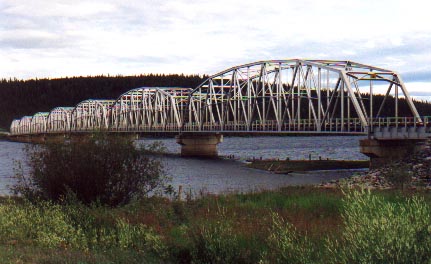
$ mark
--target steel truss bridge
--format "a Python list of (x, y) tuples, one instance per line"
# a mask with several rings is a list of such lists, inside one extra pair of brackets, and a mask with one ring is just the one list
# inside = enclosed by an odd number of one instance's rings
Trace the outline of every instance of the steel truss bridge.
[[(9, 130), (12, 136), (44, 134), (76, 133), (97, 131), (147, 133), (232, 133), (330, 133), (357, 134), (373, 132), (377, 135), (392, 135), (404, 137), (416, 137), (429, 126), (428, 118), (420, 117), (400, 75), (394, 71), (350, 61), (312, 60), (291, 59), (262, 61), (233, 67), (211, 76), (195, 88), (163, 87), (142, 87), (131, 90), (121, 95), (115, 100), (102, 100), (90, 99), (83, 101), (72, 107), (57, 107), (48, 112), (41, 112), (14, 120)], [(385, 85), (386, 92), (383, 100), (377, 101), (374, 94), (377, 85)], [(399, 103), (401, 99), (407, 103), (410, 112), (409, 116), (399, 116)], [(396, 101), (390, 108), (387, 103), (388, 98)]]

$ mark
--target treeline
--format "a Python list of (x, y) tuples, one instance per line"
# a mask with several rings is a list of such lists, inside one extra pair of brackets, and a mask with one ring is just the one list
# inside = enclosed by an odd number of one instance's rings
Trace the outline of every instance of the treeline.
[[(389, 96), (384, 103), (385, 94), (373, 94), (373, 115), (375, 118), (379, 112), (379, 117), (395, 117), (395, 99), (393, 96)], [(431, 103), (426, 101), (413, 99), (416, 108), (420, 116), (431, 116)], [(341, 116), (341, 95), (336, 95), (333, 99), (327, 118), (328, 118), (333, 114), (335, 118)], [(405, 117), (413, 116), (407, 101), (403, 98), (399, 98), (398, 103), (398, 116)], [(304, 117), (308, 116), (309, 109), (308, 108), (308, 100), (304, 94), (301, 99), (301, 115)], [(361, 93), (362, 102), (366, 110), (370, 111), (370, 93)], [(321, 97), (321, 102), (325, 110), (327, 106), (327, 102), (331, 100), (331, 96), (327, 97), (326, 94), (326, 90), (323, 90)], [(315, 91), (312, 91), (311, 95), (313, 103), (315, 109), (318, 109), (317, 105), (318, 105), (317, 95)], [(358, 116), (352, 102), (349, 106), (350, 110), (350, 116), (354, 118)], [(348, 109), (347, 111), (348, 105), (345, 101), (344, 108), (345, 115), (347, 115)], [(345, 99), (347, 101), (347, 91), (345, 94)], [(357, 103), (361, 104), (359, 98)], [(381, 110), (380, 107), (383, 103), (383, 107)]]
[(148, 75), (128, 76), (106, 76), (80, 77), (53, 79), (31, 79), (33, 80), (4, 79), (0, 81), (0, 128), (5, 128), (7, 131), (13, 119), (28, 115), (32, 115), (38, 112), (47, 112), (58, 106), (74, 106), (78, 103), (89, 98), (94, 99), (116, 99), (123, 93), (131, 89), (145, 86), (150, 87), (188, 87), (193, 88), (200, 84), (207, 76), (175, 74), (166, 75), (160, 74), (146, 74)]

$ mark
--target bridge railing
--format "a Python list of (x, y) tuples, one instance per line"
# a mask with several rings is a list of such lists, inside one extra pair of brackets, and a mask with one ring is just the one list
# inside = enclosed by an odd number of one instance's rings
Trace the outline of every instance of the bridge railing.
[(425, 139), (431, 136), (431, 119), (428, 115), (420, 119), (412, 117), (398, 117), (378, 118), (371, 120), (370, 124), (369, 135), (377, 139)]
[(256, 121), (249, 123), (242, 121), (232, 121), (223, 123), (217, 122), (214, 123), (210, 122), (200, 125), (197, 123), (186, 123), (182, 130), (185, 132), (206, 131), (219, 132), (227, 131), (234, 132), (337, 132), (341, 133), (356, 132), (366, 132), (366, 128), (363, 127), (360, 119), (358, 118), (343, 119), (339, 118), (331, 119), (325, 122), (319, 127), (314, 119), (299, 119), (301, 120), (292, 119), (291, 122), (286, 122), (281, 125), (275, 120), (268, 120), (264, 122)]
[(389, 117), (375, 118), (370, 121), (370, 125), (380, 127), (416, 127), (427, 126), (431, 126), (431, 117), (429, 116), (423, 116), (425, 117), (421, 117), (421, 120), (415, 117)]

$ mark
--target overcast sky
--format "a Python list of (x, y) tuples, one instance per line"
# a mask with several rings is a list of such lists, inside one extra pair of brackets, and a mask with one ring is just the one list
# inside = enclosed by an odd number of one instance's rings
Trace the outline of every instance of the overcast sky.
[(266, 0), (262, 1), (210, 0), (126, 0), (122, 1), (104, 0), (89, 1), (77, 0), (0, 0), (0, 77), (25, 79), (33, 78), (98, 75), (131, 75), (145, 73), (181, 73), (212, 74), (233, 66), (260, 60), (298, 58), (351, 60), (388, 68), (400, 72), (413, 94), (423, 95), (431, 92), (431, 3), (426, 0), (323, 0)]

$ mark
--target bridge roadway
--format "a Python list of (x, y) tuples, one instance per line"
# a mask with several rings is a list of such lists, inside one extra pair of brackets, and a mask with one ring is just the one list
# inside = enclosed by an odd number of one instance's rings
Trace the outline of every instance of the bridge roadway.
[[(88, 99), (72, 107), (57, 107), (48, 112), (39, 112), (31, 116), (25, 116), (12, 122), (10, 129), (10, 137), (15, 140), (26, 141), (37, 141), (49, 138), (77, 136), (96, 131), (128, 134), (134, 136), (156, 134), (160, 136), (177, 135), (177, 142), (182, 145), (182, 155), (217, 156), (217, 144), (222, 141), (222, 135), (243, 134), (253, 135), (264, 134), (359, 134), (368, 135), (368, 139), (361, 141), (361, 151), (374, 159), (390, 157), (407, 149), (411, 152), (428, 139), (430, 125), (429, 118), (420, 116), (401, 77), (397, 72), (382, 68), (350, 61), (290, 59), (262, 61), (232, 67), (211, 76), (195, 88), (169, 87), (142, 87), (130, 90), (114, 100)], [(375, 96), (376, 86), (385, 88), (384, 100)], [(407, 116), (399, 116), (400, 105), (406, 106), (410, 112)], [(390, 106), (387, 100), (392, 100)]]

